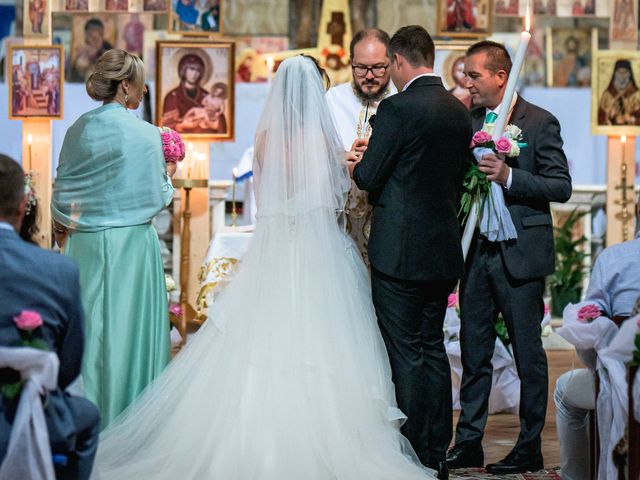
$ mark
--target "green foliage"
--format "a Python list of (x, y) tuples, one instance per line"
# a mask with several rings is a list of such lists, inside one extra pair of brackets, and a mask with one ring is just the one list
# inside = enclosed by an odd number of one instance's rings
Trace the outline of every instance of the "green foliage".
[(505, 321), (501, 314), (499, 315), (496, 322), (495, 326), (496, 332), (498, 337), (506, 347), (510, 344), (510, 339), (507, 330)]
[(635, 349), (633, 353), (633, 359), (631, 363), (631, 364), (636, 366), (640, 366), (640, 334), (636, 334), (634, 343), (635, 345)]
[(585, 275), (584, 260), (587, 255), (583, 248), (587, 240), (583, 234), (578, 238), (573, 238), (574, 226), (587, 212), (574, 209), (567, 218), (563, 225), (554, 228), (554, 239), (556, 262), (556, 270), (549, 278), (549, 284), (552, 289), (563, 291), (580, 288)]
[(487, 194), (491, 188), (490, 182), (487, 178), (487, 175), (479, 170), (476, 162), (470, 162), (469, 166), (464, 178), (463, 185), (463, 193), (461, 197), (461, 202), (458, 217), (464, 226), (474, 201), (478, 201), (479, 206), (487, 197)]

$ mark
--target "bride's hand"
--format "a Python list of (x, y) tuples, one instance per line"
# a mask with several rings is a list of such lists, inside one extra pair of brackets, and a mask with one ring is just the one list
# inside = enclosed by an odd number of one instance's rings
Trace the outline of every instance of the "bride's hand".
[(166, 167), (167, 174), (168, 174), (172, 179), (177, 169), (177, 164), (174, 162), (167, 162)]

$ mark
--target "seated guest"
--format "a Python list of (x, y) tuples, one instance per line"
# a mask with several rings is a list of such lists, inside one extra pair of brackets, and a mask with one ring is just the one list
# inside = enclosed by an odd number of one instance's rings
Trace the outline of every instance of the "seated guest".
[[(596, 370), (596, 350), (578, 350), (578, 354), (589, 369), (578, 369), (567, 372), (558, 378), (555, 389), (556, 419), (560, 450), (560, 458), (562, 478), (566, 480), (583, 479), (589, 478), (589, 422), (590, 412), (595, 409), (595, 397), (594, 374)], [(597, 305), (604, 315), (619, 325), (623, 320), (631, 316), (637, 299), (640, 295), (640, 232), (633, 240), (606, 248), (597, 258), (593, 268), (585, 301)], [(612, 338), (610, 337), (601, 340), (599, 347), (604, 348)], [(562, 335), (561, 329), (558, 333)]]
[[(78, 269), (69, 258), (39, 248), (21, 239), (18, 234), (29, 200), (25, 192), (25, 176), (19, 164), (6, 156), (0, 154), (0, 346), (10, 347), (21, 345), (21, 333), (13, 320), (26, 311), (35, 312), (42, 318), (43, 324), (32, 332), (32, 336), (44, 342), (49, 350), (57, 354), (60, 364), (57, 389), (49, 393), (44, 408), (52, 453), (66, 456), (66, 465), (58, 467), (57, 478), (82, 480), (90, 477), (98, 442), (99, 416), (96, 407), (85, 399), (71, 396), (63, 391), (79, 375), (84, 345), (82, 304), (80, 298)], [(19, 397), (0, 396), (0, 462), (6, 454)], [(10, 385), (21, 379), (17, 371), (9, 369), (0, 369), (0, 385)]]

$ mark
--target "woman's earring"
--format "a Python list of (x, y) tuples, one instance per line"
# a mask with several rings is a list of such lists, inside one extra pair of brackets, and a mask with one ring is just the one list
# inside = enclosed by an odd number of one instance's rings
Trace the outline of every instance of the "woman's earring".
[(129, 99), (128, 93), (125, 93), (124, 100), (125, 100), (125, 104), (129, 103), (128, 102), (128, 98)]

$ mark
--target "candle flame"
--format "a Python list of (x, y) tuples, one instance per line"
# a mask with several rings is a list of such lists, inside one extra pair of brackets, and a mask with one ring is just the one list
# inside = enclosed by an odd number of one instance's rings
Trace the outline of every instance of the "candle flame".
[(274, 58), (271, 56), (267, 56), (266, 59), (266, 63), (269, 70), (270, 72), (271, 70), (272, 72), (275, 61), (274, 63)]
[(237, 178), (238, 174), (238, 169), (236, 168), (235, 167), (232, 171), (232, 173), (234, 180)]
[(32, 143), (32, 135), (29, 133), (27, 136), (27, 141), (30, 146)]
[(525, 26), (525, 30), (528, 32), (530, 32), (531, 26), (531, 19), (529, 7), (529, 3), (528, 1), (526, 7)]
[(192, 142), (188, 142), (187, 146), (190, 151), (192, 151), (194, 147), (193, 148), (193, 144)]
[(624, 144), (626, 143), (626, 135), (622, 135), (621, 138), (621, 143)]

